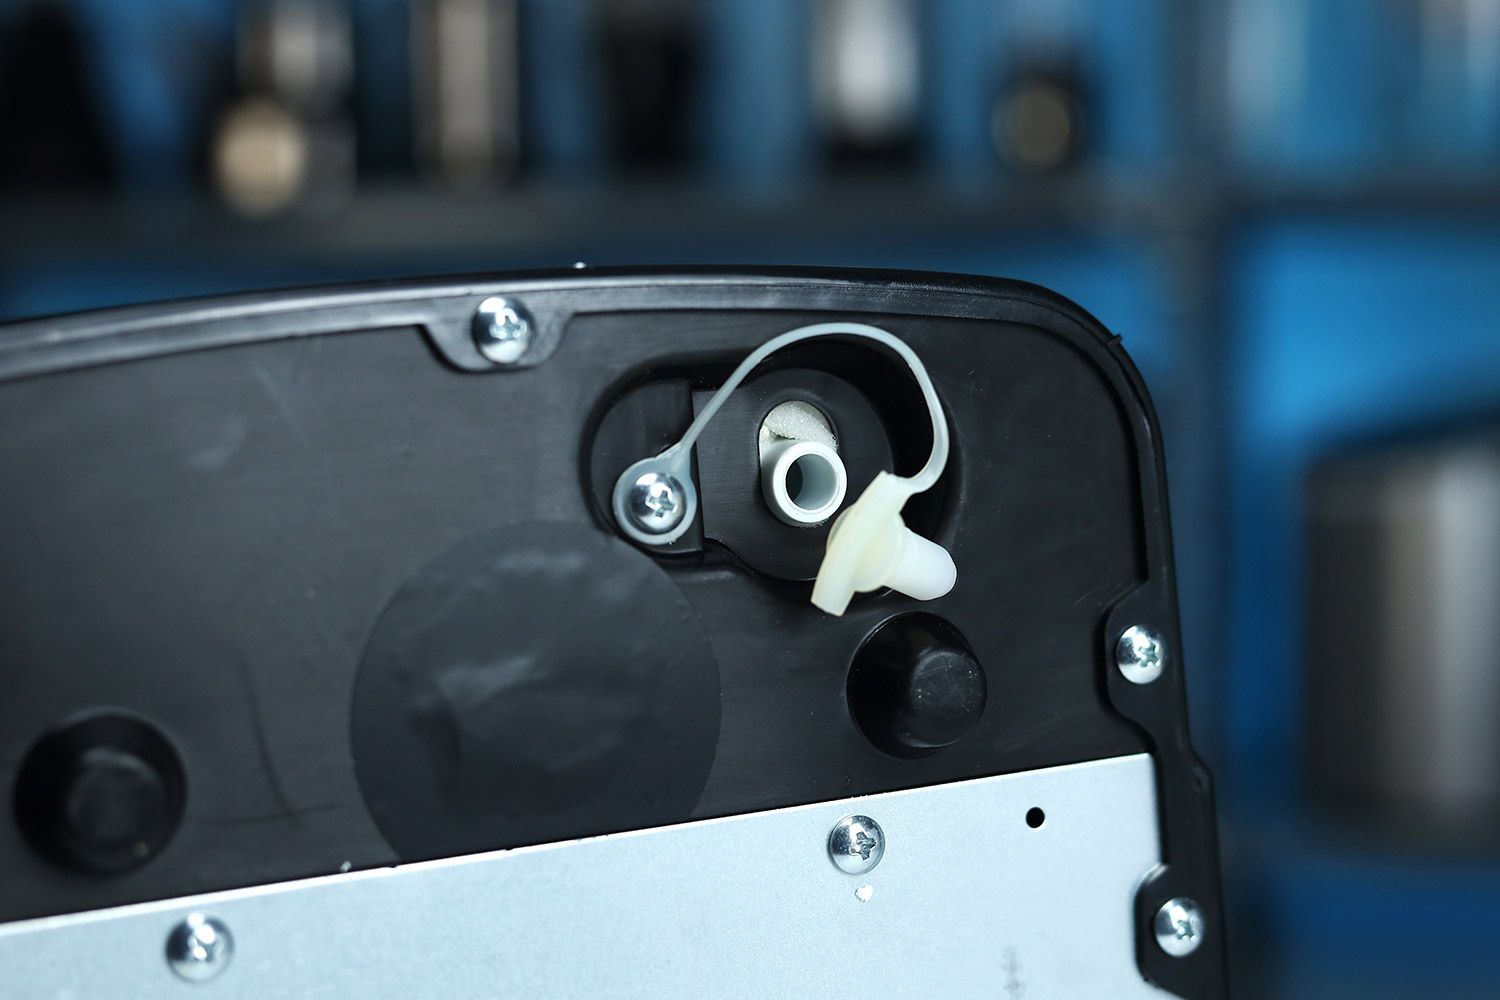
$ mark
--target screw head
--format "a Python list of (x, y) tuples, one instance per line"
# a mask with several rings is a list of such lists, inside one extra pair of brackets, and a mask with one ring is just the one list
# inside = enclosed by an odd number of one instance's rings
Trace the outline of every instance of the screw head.
[(1200, 947), (1205, 933), (1205, 923), (1201, 910), (1195, 901), (1186, 897), (1176, 897), (1161, 906), (1154, 919), (1154, 932), (1158, 944), (1166, 954), (1175, 957), (1182, 957), (1193, 953)]
[(175, 973), (184, 979), (192, 981), (204, 981), (219, 975), (228, 965), (233, 953), (233, 939), (227, 927), (219, 919), (200, 913), (192, 913), (182, 920), (169, 934), (166, 945), (166, 956), (169, 964)]
[(627, 513), (639, 529), (650, 534), (663, 534), (671, 530), (681, 522), (686, 510), (686, 501), (681, 483), (673, 477), (664, 473), (648, 471), (637, 478), (630, 488), (626, 508)]
[(1161, 675), (1167, 654), (1164, 640), (1155, 632), (1143, 625), (1136, 625), (1126, 629), (1117, 642), (1115, 652), (1117, 667), (1126, 679), (1137, 684), (1146, 684), (1154, 681)]
[(828, 838), (828, 852), (835, 865), (846, 874), (861, 875), (873, 870), (882, 859), (885, 847), (885, 837), (879, 825), (870, 817), (859, 815), (851, 815), (840, 820), (833, 828)]
[(532, 339), (533, 325), (530, 315), (518, 301), (498, 296), (492, 296), (483, 300), (476, 309), (472, 322), (472, 330), (475, 343), (482, 354), (493, 363), (501, 365), (514, 364), (524, 355)]

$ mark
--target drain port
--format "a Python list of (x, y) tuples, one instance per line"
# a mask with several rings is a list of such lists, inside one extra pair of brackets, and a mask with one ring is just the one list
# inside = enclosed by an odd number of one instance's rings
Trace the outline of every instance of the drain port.
[(797, 527), (809, 527), (823, 524), (840, 509), (847, 491), (847, 472), (838, 452), (837, 434), (827, 416), (813, 404), (800, 400), (789, 400), (774, 407), (763, 420), (758, 433), (762, 494), (771, 512), (784, 523)]

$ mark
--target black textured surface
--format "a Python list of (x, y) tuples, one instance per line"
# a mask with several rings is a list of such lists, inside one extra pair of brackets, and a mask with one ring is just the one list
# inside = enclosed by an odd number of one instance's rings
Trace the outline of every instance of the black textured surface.
[[(706, 817), (1154, 750), (1161, 787), (1164, 867), (1137, 900), (1144, 909), (1163, 891), (1195, 896), (1221, 926), (1208, 780), (1187, 742), (1180, 656), (1149, 689), (1126, 684), (1110, 666), (1109, 650), (1123, 626), (1144, 619), (1178, 643), (1160, 446), (1143, 386), (1116, 342), (1075, 306), (1028, 285), (912, 274), (739, 272), (606, 274), (591, 271), (560, 276), (466, 279), (143, 307), (15, 325), (0, 340), (0, 499), (0, 778), (10, 784), (27, 751), (52, 724), (92, 705), (113, 705), (153, 720), (180, 754), (188, 792), (181, 828), (156, 858), (135, 871), (101, 880), (39, 862), (15, 824), (0, 823), (0, 921), (395, 862), (403, 857), (373, 819), (359, 785), (365, 761), (353, 708), (360, 663), (392, 598), (453, 547), (525, 519), (566, 524), (577, 539), (615, 536), (596, 495), (601, 420), (629, 390), (683, 372), (688, 382), (636, 411), (658, 423), (644, 436), (671, 439), (673, 418), (763, 339), (802, 323), (845, 317), (886, 326), (924, 357), (949, 417), (955, 452), (941, 486), (908, 506), (909, 516), (953, 551), (959, 587), (930, 604), (874, 594), (833, 620), (806, 603), (808, 587), (750, 573), (731, 550), (697, 541), (657, 562), (699, 619), (719, 670), (722, 714), (711, 765), (691, 816)], [(846, 680), (856, 649), (881, 622), (915, 609), (939, 616), (961, 632), (987, 675), (987, 708), (971, 733), (930, 757), (900, 760), (873, 747), (850, 715)], [(927, 430), (885, 414), (911, 411), (911, 391), (879, 356), (842, 343), (794, 362), (847, 379), (878, 407), (900, 472), (923, 454)], [(532, 351), (512, 370), (490, 369), (468, 339), (468, 316), (482, 297), (517, 294), (538, 321)], [(1215, 939), (1186, 961), (1139, 951), (1143, 972), (1187, 997), (1218, 994), (1223, 954)], [(609, 820), (611, 830), (650, 822), (662, 812), (636, 799)], [(437, 813), (415, 847), (439, 844), (452, 817)]]
[(428, 858), (683, 821), (691, 816), (714, 760), (720, 717), (718, 668), (702, 623), (667, 573), (647, 556), (587, 525), (529, 523), (464, 540), (407, 582), (381, 617), (359, 671), (354, 697), (353, 742), (360, 787), (381, 832), (403, 858)]

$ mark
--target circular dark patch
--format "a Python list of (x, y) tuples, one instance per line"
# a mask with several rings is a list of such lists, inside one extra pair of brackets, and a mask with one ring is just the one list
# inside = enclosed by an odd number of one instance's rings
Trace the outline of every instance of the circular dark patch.
[(161, 852), (182, 822), (187, 787), (180, 758), (165, 737), (147, 721), (126, 713), (99, 709), (76, 716), (48, 732), (29, 751), (16, 778), (13, 803), (18, 824), (31, 847), (62, 867), (99, 875), (119, 875), (139, 867)]
[(378, 826), (397, 853), (409, 861), (673, 823), (691, 818), (716, 752), (720, 717), (718, 665), (698, 617), (667, 573), (647, 555), (592, 528), (536, 522), (467, 540), (424, 568), (403, 586), (379, 619), (359, 671), (353, 707), (353, 752), (362, 793)]

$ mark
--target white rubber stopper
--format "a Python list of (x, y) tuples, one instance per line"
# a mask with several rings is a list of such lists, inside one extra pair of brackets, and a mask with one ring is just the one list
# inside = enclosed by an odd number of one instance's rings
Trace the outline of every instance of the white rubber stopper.
[(826, 553), (813, 589), (812, 603), (829, 614), (843, 615), (854, 594), (887, 587), (918, 600), (931, 600), (947, 594), (956, 583), (956, 567), (950, 554), (942, 546), (915, 533), (904, 525), (899, 513), (913, 492), (911, 481), (882, 471), (854, 504), (841, 514), (830, 532)]

